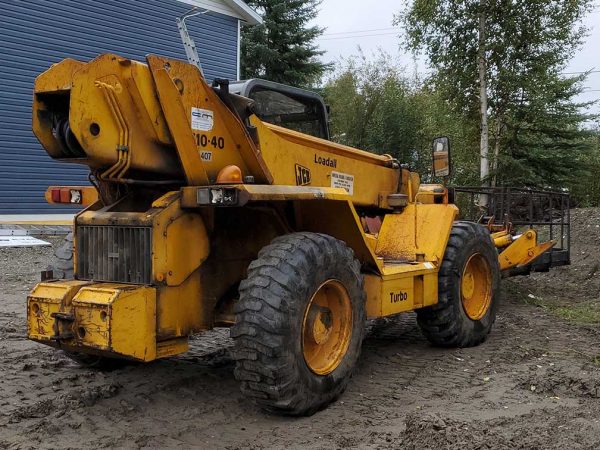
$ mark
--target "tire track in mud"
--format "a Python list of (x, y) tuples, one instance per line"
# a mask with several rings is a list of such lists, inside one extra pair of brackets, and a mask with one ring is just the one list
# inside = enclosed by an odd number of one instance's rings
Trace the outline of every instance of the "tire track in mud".
[[(476, 348), (449, 351), (432, 348), (419, 336), (417, 328), (410, 316), (375, 328), (365, 344), (364, 352), (373, 354), (360, 368), (378, 380), (380, 395), (373, 400), (379, 405), (389, 405), (388, 398), (425, 409), (452, 399), (452, 404), (443, 409), (445, 417), (469, 421), (502, 417), (516, 417), (541, 408), (549, 410), (567, 406), (576, 406), (581, 397), (596, 398), (600, 374), (581, 349), (597, 348), (599, 342), (597, 333), (572, 333), (572, 326), (564, 326), (552, 318), (544, 315), (534, 315), (534, 321), (549, 327), (547, 333), (536, 332), (533, 336), (523, 335), (531, 323), (513, 325), (513, 319), (529, 312), (517, 305), (504, 305), (512, 309), (500, 314), (495, 330), (486, 343)], [(564, 357), (579, 360), (576, 364), (559, 360)], [(545, 382), (553, 372), (561, 376)], [(378, 407), (394, 409), (394, 405)], [(386, 370), (394, 365), (396, 370)], [(560, 392), (563, 398), (557, 398)]]
[(233, 363), (227, 350), (231, 345), (227, 330), (221, 329), (192, 339), (190, 353), (147, 365), (132, 365), (106, 373), (82, 369), (52, 349), (25, 340), (24, 293), (38, 278), (33, 265), (30, 273), (24, 271), (19, 282), (0, 283), (0, 403), (0, 448), (175, 448), (196, 446), (202, 448), (295, 448), (320, 449), (345, 448), (600, 448), (598, 392), (600, 374), (593, 358), (599, 354), (600, 333), (596, 328), (569, 324), (537, 308), (514, 301), (505, 301), (489, 341), (473, 349), (448, 350), (432, 348), (421, 335), (413, 315), (371, 322), (357, 372), (344, 395), (330, 407), (312, 417), (295, 419), (265, 415), (242, 397), (233, 376)]

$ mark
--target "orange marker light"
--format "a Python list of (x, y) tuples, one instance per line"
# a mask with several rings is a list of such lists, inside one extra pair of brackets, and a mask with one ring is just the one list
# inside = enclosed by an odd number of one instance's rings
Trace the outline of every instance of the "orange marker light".
[(216, 181), (216, 184), (238, 184), (242, 183), (242, 175), (241, 170), (238, 166), (234, 165), (228, 165), (219, 171)]

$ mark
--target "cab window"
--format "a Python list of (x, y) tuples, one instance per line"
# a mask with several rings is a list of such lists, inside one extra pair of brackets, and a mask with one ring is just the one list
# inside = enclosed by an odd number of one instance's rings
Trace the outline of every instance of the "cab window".
[(322, 103), (314, 99), (288, 95), (277, 91), (262, 89), (258, 88), (253, 90), (250, 94), (250, 98), (255, 101), (255, 112), (260, 119), (266, 122), (280, 126), (317, 137), (327, 139), (324, 113)]

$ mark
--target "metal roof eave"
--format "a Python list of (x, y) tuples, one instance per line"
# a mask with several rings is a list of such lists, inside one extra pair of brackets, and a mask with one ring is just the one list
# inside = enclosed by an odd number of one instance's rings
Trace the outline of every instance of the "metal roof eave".
[(218, 13), (237, 18), (242, 21), (246, 25), (256, 25), (264, 23), (261, 17), (256, 11), (250, 7), (242, 0), (178, 0), (184, 3)]
[(258, 25), (263, 23), (263, 19), (255, 10), (250, 7), (242, 0), (224, 0), (228, 3), (231, 3), (233, 8), (237, 9), (239, 8), (241, 15), (245, 15), (244, 20), (247, 25)]

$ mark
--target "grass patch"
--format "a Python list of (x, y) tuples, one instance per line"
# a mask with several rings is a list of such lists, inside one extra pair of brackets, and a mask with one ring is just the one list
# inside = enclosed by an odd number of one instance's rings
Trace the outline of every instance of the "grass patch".
[(596, 302), (592, 303), (587, 301), (587, 304), (579, 304), (572, 306), (557, 306), (551, 311), (564, 318), (578, 323), (593, 324), (600, 324), (600, 308)]
[(573, 303), (565, 303), (557, 301), (545, 299), (538, 296), (532, 298), (524, 294), (523, 299), (526, 304), (537, 306), (542, 308), (558, 316), (570, 321), (581, 324), (600, 324), (600, 301), (585, 301)]
[(539, 307), (555, 315), (575, 323), (581, 324), (596, 325), (600, 324), (600, 300), (587, 300), (566, 302), (555, 299), (551, 299), (545, 298), (536, 293), (529, 293), (515, 283), (503, 283), (505, 286), (505, 293), (515, 298), (521, 299), (526, 304)]

